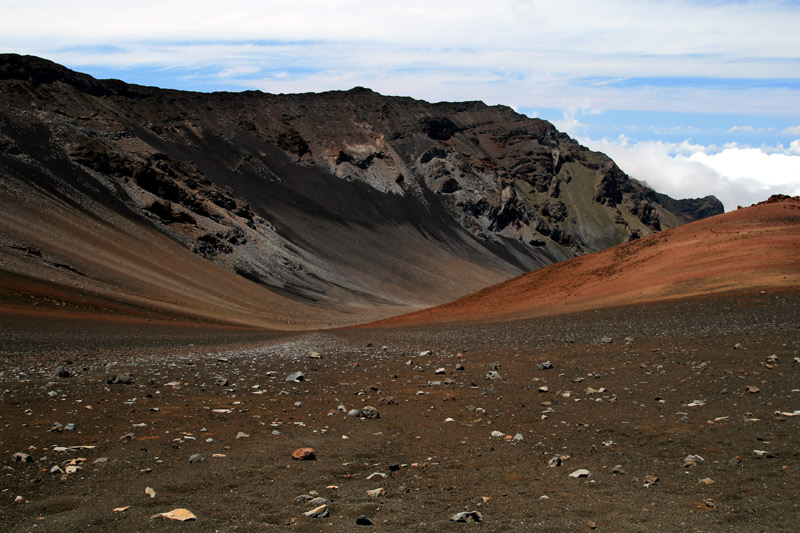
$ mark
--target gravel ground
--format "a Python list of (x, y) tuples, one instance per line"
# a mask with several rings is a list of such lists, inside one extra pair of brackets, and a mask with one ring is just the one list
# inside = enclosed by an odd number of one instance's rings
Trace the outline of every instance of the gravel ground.
[[(797, 291), (757, 292), (633, 306), (494, 325), (342, 330), (280, 335), (250, 330), (94, 324), (28, 328), (5, 322), (0, 367), (0, 529), (7, 531), (263, 531), (268, 529), (306, 531), (400, 530), (577, 531), (781, 531), (792, 530), (800, 517), (797, 434), (800, 411), (800, 299)], [(197, 518), (184, 523), (155, 515), (183, 507)], [(292, 460), (293, 450), (312, 446), (316, 460)], [(310, 518), (303, 513), (326, 504), (326, 517)], [(286, 382), (287, 374), (303, 371), (304, 381)], [(449, 520), (460, 511), (466, 514), (467, 524)], [(355, 525), (362, 515), (375, 525)], [(589, 477), (569, 477), (584, 468)], [(71, 377), (55, 377), (60, 366)], [(302, 494), (327, 500), (303, 501)]]

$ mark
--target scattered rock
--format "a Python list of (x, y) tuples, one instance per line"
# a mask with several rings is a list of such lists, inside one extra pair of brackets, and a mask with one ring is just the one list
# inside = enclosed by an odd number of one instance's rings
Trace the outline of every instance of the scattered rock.
[(188, 462), (192, 463), (201, 462), (205, 461), (205, 458), (200, 454), (198, 453), (194, 453), (196, 454), (191, 455)]
[(497, 380), (501, 379), (501, 375), (498, 372), (494, 371), (490, 371), (486, 374), (485, 378), (489, 380)]
[(292, 458), (295, 460), (315, 460), (316, 458), (314, 449), (309, 447), (303, 447), (305, 448), (300, 448), (296, 450), (292, 453)]
[(356, 518), (355, 524), (356, 522), (356, 525), (360, 525), (365, 526), (374, 525), (374, 524), (369, 518), (364, 515), (361, 515)]
[(363, 417), (367, 419), (376, 419), (381, 417), (377, 409), (373, 406), (367, 405), (362, 408), (360, 412)]
[(151, 499), (155, 498), (156, 494), (156, 491), (152, 488), (148, 486), (145, 490), (145, 494), (151, 498)]
[(648, 488), (655, 485), (659, 482), (659, 478), (656, 476), (651, 474), (644, 477), (644, 487)]
[(192, 521), (198, 519), (191, 511), (182, 508), (178, 508), (168, 512), (158, 514), (151, 516), (151, 519), (160, 518), (165, 518), (178, 521)]
[(745, 388), (745, 392), (752, 394), (755, 394), (760, 392), (760, 388), (756, 386), (752, 385), (750, 385)]
[(699, 463), (704, 462), (704, 458), (698, 455), (687, 455), (683, 460), (683, 466), (684, 468), (692, 466), (696, 466)]
[(250, 437), (250, 435), (241, 431), (237, 433), (236, 438), (237, 439), (246, 438)]
[(224, 387), (229, 385), (229, 381), (227, 377), (219, 375), (215, 377), (215, 385), (217, 386)]
[(611, 337), (605, 336), (601, 338), (601, 343), (605, 344), (609, 344), (613, 343), (613, 338)]
[(19, 452), (13, 454), (13, 457), (14, 461), (26, 463), (32, 463), (34, 462), (34, 458), (29, 454)]
[(432, 355), (432, 350), (427, 350), (419, 352), (419, 356), (421, 356), (423, 357)]
[(324, 504), (304, 513), (305, 516), (311, 518), (326, 518), (329, 514), (328, 505)]
[(625, 469), (620, 465), (616, 465), (611, 470), (612, 474), (617, 475), (624, 475), (627, 473)]
[(348, 417), (349, 416), (354, 417), (359, 417), (361, 414), (360, 410), (356, 409), (352, 409), (347, 412)]
[(539, 370), (541, 370), (552, 369), (553, 367), (552, 363), (550, 361), (546, 361), (541, 363), (538, 365)]
[(58, 366), (55, 370), (52, 375), (55, 378), (68, 378), (72, 377), (72, 374), (63, 366)]
[(706, 477), (698, 480), (698, 484), (707, 485), (712, 485), (716, 483), (710, 478)]
[(461, 512), (457, 513), (450, 517), (449, 521), (460, 522), (465, 522), (472, 521), (476, 523), (480, 523), (484, 521), (483, 516), (480, 512), (476, 511), (472, 511), (468, 512)]
[(305, 380), (305, 374), (301, 371), (296, 371), (286, 376), (285, 381), (288, 382), (300, 382)]
[(386, 492), (384, 488), (380, 487), (375, 489), (369, 490), (366, 491), (367, 496), (371, 497), (372, 498), (376, 498), (385, 495)]
[(134, 380), (133, 376), (129, 373), (125, 372), (126, 373), (114, 374), (109, 374), (106, 378), (106, 384), (133, 384)]
[(569, 474), (569, 477), (575, 478), (590, 477), (591, 475), (590, 471), (587, 469), (578, 469)]

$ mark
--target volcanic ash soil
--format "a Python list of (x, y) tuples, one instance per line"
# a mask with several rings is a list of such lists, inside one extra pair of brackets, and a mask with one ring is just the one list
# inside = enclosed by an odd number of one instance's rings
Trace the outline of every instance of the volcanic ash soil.
[(797, 291), (755, 292), (618, 308), (494, 325), (345, 330), (296, 334), (275, 338), (233, 338), (218, 329), (214, 343), (155, 346), (143, 332), (140, 350), (132, 342), (112, 353), (84, 346), (77, 351), (46, 350), (25, 337), (4, 336), (0, 374), (2, 476), (0, 480), (0, 529), (7, 531), (260, 531), (267, 530), (328, 531), (378, 530), (597, 531), (773, 531), (793, 529), (800, 518), (798, 440), (800, 413), (800, 348)]

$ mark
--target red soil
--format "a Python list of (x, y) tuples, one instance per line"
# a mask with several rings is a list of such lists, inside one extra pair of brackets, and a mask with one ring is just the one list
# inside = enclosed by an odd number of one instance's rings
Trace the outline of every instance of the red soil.
[(800, 285), (800, 202), (796, 197), (775, 199), (746, 208), (682, 226), (600, 252), (555, 264), (483, 290), (442, 306), (378, 322), (370, 326), (394, 326), (436, 323), (501, 321), (537, 317), (611, 306), (632, 304), (750, 289), (793, 287)]

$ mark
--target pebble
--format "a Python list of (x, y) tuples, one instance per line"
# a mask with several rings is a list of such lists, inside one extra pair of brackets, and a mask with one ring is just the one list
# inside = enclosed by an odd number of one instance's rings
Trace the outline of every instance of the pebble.
[(356, 518), (356, 525), (361, 525), (365, 526), (374, 525), (374, 521), (373, 523), (369, 518), (364, 515), (361, 515)]
[(194, 454), (189, 457), (189, 462), (192, 463), (201, 462), (205, 460), (205, 459), (201, 454), (197, 453)]
[(106, 384), (131, 384), (135, 381), (133, 377), (130, 373), (126, 373), (114, 374), (109, 374), (106, 378)]
[(295, 460), (315, 460), (316, 458), (314, 449), (309, 447), (303, 447), (305, 448), (300, 448), (296, 450), (292, 453), (292, 458)]
[(228, 378), (224, 376), (218, 375), (219, 376), (215, 376), (215, 385), (222, 387), (228, 386), (229, 382)]
[(360, 412), (363, 417), (367, 419), (376, 419), (381, 417), (377, 409), (373, 406), (367, 405), (362, 408)]
[(440, 367), (440, 368), (435, 369), (435, 374), (444, 374), (446, 373), (446, 369), (444, 367)]
[(237, 433), (236, 438), (237, 439), (246, 438), (250, 437), (250, 435), (241, 431)]
[(428, 356), (432, 355), (432, 350), (427, 350), (419, 352), (419, 356), (425, 357)]
[(347, 412), (348, 417), (349, 416), (354, 417), (358, 417), (362, 414), (361, 413), (358, 409), (352, 409)]
[(190, 511), (186, 509), (182, 509), (178, 508), (168, 512), (158, 514), (151, 516), (151, 519), (160, 518), (165, 518), (178, 521), (193, 521), (198, 518)]
[(645, 481), (644, 486), (648, 488), (655, 485), (659, 482), (659, 478), (653, 474), (645, 476), (644, 481)]
[(375, 489), (369, 490), (366, 491), (367, 496), (372, 498), (376, 498), (385, 495), (386, 492), (384, 488), (380, 487)]
[(450, 517), (449, 521), (460, 522), (467, 522), (471, 520), (477, 523), (483, 522), (483, 516), (480, 512), (476, 511), (471, 511), (469, 512), (460, 512), (455, 514)]
[(326, 518), (329, 514), (328, 505), (324, 504), (304, 513), (305, 516), (311, 518)]
[(683, 460), (683, 468), (690, 466), (695, 466), (699, 463), (704, 462), (704, 458), (698, 455), (687, 455)]
[(288, 382), (300, 382), (305, 380), (305, 374), (301, 371), (296, 371), (286, 376), (285, 381)]
[(626, 474), (626, 470), (621, 466), (623, 465), (617, 465), (615, 466), (614, 466), (611, 472), (616, 475), (624, 475)]
[(33, 457), (29, 454), (24, 453), (20, 452), (16, 452), (18, 453), (13, 454), (13, 459), (18, 462), (29, 463), (35, 462), (34, 461)]
[(750, 385), (745, 388), (745, 392), (752, 394), (758, 393), (760, 392), (760, 388), (756, 386), (752, 385)]
[(601, 342), (605, 344), (609, 344), (613, 343), (613, 339), (614, 338), (605, 336), (601, 338)]
[(485, 378), (489, 380), (496, 380), (501, 379), (501, 375), (498, 372), (494, 371), (490, 371), (486, 374)]
[(58, 366), (53, 373), (53, 377), (56, 378), (68, 378), (72, 377), (72, 374), (63, 366)]
[(586, 477), (590, 477), (591, 475), (590, 471), (587, 469), (578, 469), (569, 474), (569, 477), (576, 478)]
[(541, 363), (538, 365), (539, 370), (541, 370), (552, 369), (553, 367), (552, 363), (550, 361), (546, 361)]

